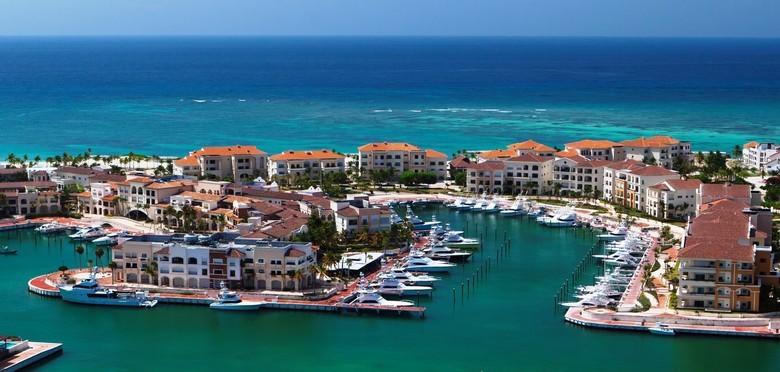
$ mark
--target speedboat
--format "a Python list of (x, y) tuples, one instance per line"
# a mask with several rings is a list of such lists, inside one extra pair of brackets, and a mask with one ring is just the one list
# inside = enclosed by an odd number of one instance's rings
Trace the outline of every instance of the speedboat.
[(416, 285), (428, 286), (432, 286), (434, 282), (435, 282), (441, 279), (425, 274), (413, 274), (409, 272), (402, 268), (393, 268), (388, 272), (384, 272), (377, 275), (377, 279), (382, 280), (388, 278), (393, 278), (405, 284)]
[(265, 303), (261, 302), (246, 301), (242, 300), (240, 295), (233, 291), (229, 291), (223, 280), (220, 284), (221, 289), (215, 301), (208, 306), (212, 309), (221, 310), (257, 310)]
[(429, 257), (435, 260), (446, 260), (450, 262), (466, 262), (472, 256), (472, 252), (463, 252), (457, 251), (445, 246), (435, 246), (425, 249), (424, 251)]
[(125, 233), (111, 233), (101, 237), (100, 237), (92, 241), (95, 245), (99, 245), (110, 246), (117, 245), (120, 237), (125, 237), (128, 235)]
[(70, 228), (69, 226), (65, 225), (55, 222), (50, 222), (52, 223), (47, 223), (40, 226), (35, 229), (36, 232), (43, 234), (52, 234), (61, 232), (66, 230)]
[(660, 323), (656, 323), (655, 327), (651, 327), (647, 329), (653, 334), (669, 336), (673, 336), (675, 335), (675, 331), (667, 325)]
[(499, 212), (500, 208), (497, 202), (494, 201), (488, 202), (482, 210), (483, 212), (490, 213)]
[(0, 254), (16, 254), (18, 250), (16, 249), (10, 249), (6, 246), (5, 245), (1, 251), (0, 249)]
[(142, 307), (151, 308), (155, 306), (158, 301), (149, 298), (149, 293), (140, 291), (130, 292), (122, 292), (102, 287), (95, 277), (98, 270), (96, 266), (88, 278), (72, 286), (58, 286), (61, 297), (65, 301), (85, 304), (115, 306)]
[(597, 236), (599, 240), (606, 241), (614, 241), (621, 240), (625, 239), (628, 234), (628, 226), (624, 223), (622, 223), (614, 229), (609, 231), (608, 234), (601, 234)]
[(409, 301), (396, 301), (388, 300), (381, 296), (376, 290), (368, 288), (362, 285), (360, 285), (358, 290), (355, 293), (355, 298), (349, 302), (350, 306), (358, 307), (365, 306), (369, 307), (371, 306), (394, 307), (410, 307), (414, 306), (414, 303)]
[(441, 241), (434, 244), (434, 246), (446, 246), (452, 248), (479, 248), (480, 243), (478, 239), (466, 238), (455, 232), (448, 232), (442, 237)]
[(101, 226), (90, 226), (81, 229), (73, 234), (69, 235), (69, 238), (76, 240), (88, 240), (100, 237), (106, 235), (105, 232)]
[(521, 201), (517, 200), (507, 208), (501, 210), (500, 213), (503, 216), (510, 217), (523, 215), (524, 211)]
[(577, 221), (576, 214), (572, 208), (563, 208), (550, 217), (543, 216), (537, 218), (537, 222), (543, 225), (550, 227), (569, 227), (574, 226)]
[(410, 271), (435, 272), (448, 272), (457, 265), (446, 261), (434, 260), (422, 254), (410, 254), (406, 261), (402, 267)]
[(429, 286), (406, 285), (394, 278), (385, 278), (380, 282), (369, 285), (380, 294), (385, 295), (401, 296), (410, 295), (419, 295), (430, 296), (432, 292), (433, 288)]

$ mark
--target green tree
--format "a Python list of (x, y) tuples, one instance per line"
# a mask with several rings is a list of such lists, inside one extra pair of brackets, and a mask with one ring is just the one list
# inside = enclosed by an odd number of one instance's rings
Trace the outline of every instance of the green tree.
[(78, 255), (79, 261), (79, 269), (83, 268), (82, 267), (81, 262), (82, 256), (84, 252), (84, 248), (82, 245), (78, 245), (75, 249), (75, 251)]
[(102, 261), (102, 256), (103, 256), (105, 252), (103, 248), (101, 247), (97, 247), (95, 250), (95, 255), (98, 266), (103, 266), (101, 265)]
[(152, 280), (152, 284), (157, 285), (158, 268), (158, 264), (157, 261), (151, 261), (149, 265), (145, 268), (144, 267), (143, 272), (149, 275), (151, 275), (150, 276)]
[(62, 272), (61, 276), (64, 277), (66, 276), (66, 271), (69, 270), (68, 266), (62, 265), (58, 267), (58, 271), (60, 271)]
[(114, 284), (114, 277), (115, 269), (119, 268), (118, 267), (118, 265), (115, 261), (111, 261), (108, 263), (108, 267), (111, 269), (112, 277), (112, 284)]

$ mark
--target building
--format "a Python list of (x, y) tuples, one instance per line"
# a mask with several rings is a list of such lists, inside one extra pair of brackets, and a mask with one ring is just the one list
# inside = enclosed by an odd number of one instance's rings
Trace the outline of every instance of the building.
[(555, 186), (559, 185), (561, 192), (565, 191), (596, 196), (600, 194), (603, 189), (603, 177), (604, 167), (613, 163), (605, 160), (590, 160), (570, 150), (566, 152), (558, 152), (552, 165), (552, 184), (547, 186), (548, 191), (554, 191)]
[(183, 158), (174, 161), (174, 175), (181, 175), (215, 179), (248, 180), (253, 179), (259, 175), (268, 175), (266, 153), (253, 146), (237, 145), (224, 147), (205, 147), (192, 152)]
[(485, 151), (478, 153), (478, 162), (482, 162), (492, 160), (496, 160), (501, 161), (509, 159), (518, 155), (515, 150), (501, 149), (497, 149), (495, 150)]
[(307, 268), (315, 263), (315, 254), (310, 243), (297, 243), (273, 241), (264, 239), (244, 238), (232, 233), (216, 233), (209, 237), (209, 245), (203, 245), (181, 234), (167, 235), (145, 235), (133, 237), (122, 245), (112, 250), (112, 260), (117, 262), (116, 279), (128, 283), (151, 283), (153, 278), (148, 269), (152, 260), (157, 261), (159, 285), (167, 287), (200, 289), (211, 288), (219, 288), (220, 282), (224, 282), (231, 288), (238, 288), (262, 290), (299, 290), (310, 287), (313, 283), (313, 277)]
[(512, 157), (504, 161), (505, 171), (504, 186), (503, 193), (515, 195), (519, 194), (530, 195), (538, 195), (542, 193), (543, 188), (552, 177), (552, 166), (554, 159), (548, 156), (541, 156), (531, 152), (524, 152), (523, 154)]
[(83, 167), (75, 167), (67, 166), (57, 168), (50, 177), (50, 181), (57, 183), (58, 190), (62, 190), (65, 186), (77, 184), (85, 188), (87, 188), (92, 181), (91, 178), (96, 175), (105, 173), (101, 171)]
[(770, 157), (779, 153), (780, 151), (780, 145), (771, 142), (761, 143), (753, 141), (743, 145), (742, 154), (742, 162), (745, 167), (761, 170), (766, 170), (767, 163), (770, 161)]
[(79, 210), (83, 213), (104, 215), (105, 216), (116, 214), (116, 210), (117, 202), (119, 197), (116, 193), (114, 188), (110, 183), (97, 182), (95, 183), (91, 183), (88, 191), (85, 191), (76, 195)]
[(620, 142), (623, 148), (625, 155), (625, 159), (634, 160), (650, 163), (655, 160), (655, 164), (671, 170), (675, 158), (682, 157), (686, 159), (690, 159), (692, 155), (691, 142), (682, 142), (669, 136), (656, 136), (648, 138), (642, 137), (632, 140), (628, 140)]
[(545, 145), (532, 140), (527, 140), (527, 141), (511, 144), (507, 148), (510, 150), (515, 151), (518, 156), (526, 154), (531, 154), (540, 156), (545, 157), (552, 157), (556, 151), (554, 148)]
[(751, 187), (751, 185), (738, 185), (726, 182), (722, 184), (701, 184), (697, 196), (697, 205), (702, 206), (717, 200), (725, 199), (737, 201), (750, 205), (760, 205), (760, 199), (755, 203)]
[(778, 273), (772, 269), (771, 245), (771, 213), (768, 209), (753, 208), (742, 202), (725, 199), (712, 202), (705, 211), (689, 223), (678, 257), (680, 261), (680, 281), (677, 293), (677, 307), (685, 309), (709, 309), (721, 311), (760, 311), (760, 285), (778, 284)]
[(467, 177), (466, 190), (470, 193), (475, 193), (480, 194), (484, 193), (491, 194), (502, 194), (504, 187), (506, 170), (504, 161), (485, 161), (480, 163), (474, 164), (467, 167)]
[[(0, 168), (0, 182), (19, 182), (28, 180), (28, 173), (27, 169), (23, 168)], [(48, 179), (44, 179), (46, 180), (41, 181), (48, 181)]]
[(439, 180), (444, 180), (447, 176), (447, 157), (445, 154), (431, 150), (423, 150), (416, 146), (408, 143), (397, 143), (382, 142), (378, 143), (369, 143), (358, 148), (358, 159), (361, 172), (369, 172), (373, 170), (382, 170), (393, 169), (398, 176), (405, 171), (422, 172), (431, 172), (436, 174)]
[(60, 202), (59, 198), (60, 194), (57, 190), (57, 184), (53, 182), (4, 182), (0, 183), (0, 193), (5, 197), (4, 204), (0, 205), (0, 215), (4, 216), (13, 215), (24, 215), (38, 213), (45, 213), (58, 212), (60, 209)]
[(625, 150), (621, 144), (607, 140), (596, 140), (587, 139), (565, 144), (565, 150), (569, 150), (574, 151), (578, 154), (590, 160), (603, 160), (615, 162), (619, 162), (625, 160), (626, 156)]
[(362, 198), (356, 198), (352, 200), (330, 201), (330, 208), (334, 213), (334, 217), (336, 228), (339, 233), (355, 233), (365, 228), (372, 232), (383, 230), (389, 230), (392, 224), (391, 219), (392, 211), (388, 208), (383, 206), (379, 207), (373, 207), (369, 205), (368, 198), (364, 197)]
[(283, 178), (286, 176), (299, 176), (304, 175), (307, 179), (318, 180), (324, 173), (345, 172), (345, 155), (339, 154), (332, 151), (331, 150), (309, 150), (299, 151), (289, 150), (269, 157), (269, 178)]
[(699, 179), (667, 179), (658, 184), (648, 187), (647, 195), (646, 212), (651, 215), (657, 218), (668, 219), (684, 219), (690, 216), (695, 216), (698, 209), (697, 195), (702, 183)]
[(171, 197), (177, 194), (194, 189), (193, 183), (188, 181), (168, 181), (158, 180), (142, 177), (138, 177), (122, 182), (117, 183), (118, 196), (116, 208), (118, 214), (141, 220), (148, 218), (155, 219), (160, 216), (152, 212), (155, 206), (159, 204), (166, 204), (170, 203)]
[(645, 164), (635, 160), (624, 160), (626, 161), (612, 163), (604, 167), (604, 199), (609, 200), (614, 203), (642, 211), (647, 211), (647, 191), (649, 187), (670, 179), (680, 179), (679, 173), (659, 166)]

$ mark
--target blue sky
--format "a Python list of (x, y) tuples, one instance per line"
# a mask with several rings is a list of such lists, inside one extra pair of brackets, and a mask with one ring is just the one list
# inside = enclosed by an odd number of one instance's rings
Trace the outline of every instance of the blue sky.
[(254, 0), (2, 0), (0, 7), (0, 35), (437, 35), (578, 36), (662, 36), (719, 37), (780, 37), (780, 0), (447, 0)]

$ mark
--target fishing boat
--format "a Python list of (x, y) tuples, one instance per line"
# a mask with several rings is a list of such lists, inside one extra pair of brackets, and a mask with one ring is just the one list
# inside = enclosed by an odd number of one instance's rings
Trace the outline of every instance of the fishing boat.
[(496, 201), (492, 201), (488, 203), (483, 207), (482, 212), (489, 213), (493, 213), (498, 212), (501, 210), (499, 205)]
[(95, 245), (109, 246), (118, 245), (120, 237), (126, 237), (129, 235), (123, 232), (121, 233), (111, 233), (104, 236), (96, 239), (92, 241)]
[(417, 295), (430, 296), (432, 292), (433, 288), (429, 286), (411, 285), (407, 285), (394, 278), (386, 278), (379, 282), (369, 285), (380, 294), (385, 295), (400, 296)]
[(431, 286), (440, 279), (426, 274), (414, 274), (402, 268), (392, 268), (390, 271), (384, 272), (377, 275), (377, 279), (382, 280), (388, 278), (393, 278), (405, 284), (427, 286)]
[(99, 269), (96, 266), (89, 277), (72, 286), (58, 286), (61, 297), (64, 301), (79, 303), (83, 304), (113, 306), (140, 307), (152, 308), (159, 302), (149, 298), (148, 292), (137, 291), (133, 292), (122, 292), (112, 289), (108, 289), (100, 285), (95, 277)]
[(499, 212), (501, 216), (510, 217), (519, 216), (523, 214), (524, 213), (524, 209), (521, 201), (518, 200), (514, 202), (508, 207), (503, 209)]
[(212, 309), (219, 310), (245, 311), (252, 310), (258, 310), (265, 302), (261, 302), (245, 301), (241, 299), (241, 296), (234, 291), (229, 291), (224, 281), (220, 281), (220, 291), (215, 301), (208, 306)]
[(455, 232), (449, 232), (444, 234), (440, 240), (433, 245), (436, 246), (446, 246), (452, 248), (459, 248), (470, 249), (479, 248), (480, 243), (478, 239), (468, 238), (463, 238), (459, 233)]
[(675, 335), (675, 331), (667, 325), (660, 323), (656, 323), (655, 327), (652, 327), (648, 328), (649, 332), (653, 334), (660, 335), (669, 336), (673, 336)]
[(424, 249), (424, 253), (429, 257), (435, 260), (446, 260), (450, 262), (466, 262), (471, 257), (473, 253), (469, 252), (463, 252), (455, 250), (445, 246), (435, 246)]
[(577, 221), (576, 213), (573, 208), (566, 207), (561, 209), (555, 213), (552, 217), (542, 216), (537, 218), (537, 222), (545, 226), (552, 227), (570, 227), (575, 225)]
[(69, 238), (76, 240), (89, 240), (101, 237), (107, 234), (101, 226), (90, 226), (81, 229), (73, 234), (69, 235)]
[(389, 307), (410, 307), (414, 306), (414, 303), (409, 301), (396, 301), (388, 300), (383, 297), (375, 290), (367, 287), (361, 284), (355, 294), (355, 298), (347, 304), (351, 306), (356, 307), (372, 307), (376, 306)]

